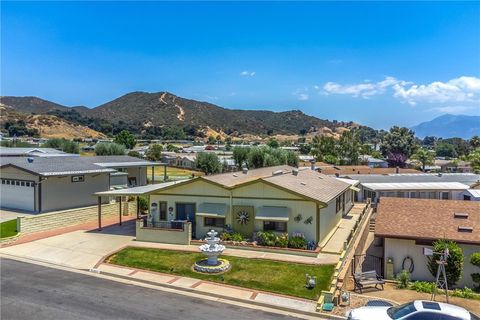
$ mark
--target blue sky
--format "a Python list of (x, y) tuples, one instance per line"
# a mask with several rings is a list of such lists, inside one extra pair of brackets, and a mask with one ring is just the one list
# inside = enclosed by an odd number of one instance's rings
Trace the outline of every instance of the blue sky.
[(168, 91), (183, 97), (206, 101), (228, 108), (281, 110), (300, 109), (306, 113), (327, 119), (351, 120), (378, 128), (387, 128), (394, 124), (410, 126), (444, 113), (480, 114), (480, 2), (406, 2), (402, 3), (388, 2), (316, 2), (294, 3), (176, 2), (1, 2), (1, 95), (36, 96), (70, 106), (79, 105), (94, 107), (131, 91)]

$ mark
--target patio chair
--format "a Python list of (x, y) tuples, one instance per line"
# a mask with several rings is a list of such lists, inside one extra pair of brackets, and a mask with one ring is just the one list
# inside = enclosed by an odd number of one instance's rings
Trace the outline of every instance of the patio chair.
[(321, 295), (322, 294), (324, 298), (322, 309), (324, 311), (332, 311), (334, 307), (333, 298), (333, 293), (332, 293), (329, 291), (322, 291)]

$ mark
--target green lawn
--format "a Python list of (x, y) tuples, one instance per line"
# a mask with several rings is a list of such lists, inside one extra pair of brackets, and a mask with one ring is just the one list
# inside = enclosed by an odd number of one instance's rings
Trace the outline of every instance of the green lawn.
[[(227, 272), (220, 275), (206, 275), (195, 272), (192, 268), (194, 262), (205, 258), (204, 254), (144, 248), (135, 248), (131, 247), (122, 250), (109, 258), (109, 263), (153, 271), (184, 276), (249, 288), (272, 292), (309, 299), (318, 299), (321, 290), (328, 289), (334, 272), (334, 265), (307, 265), (259, 259), (249, 259), (230, 256), (221, 256), (229, 260), (233, 267)], [(305, 276), (307, 274), (317, 276), (317, 287), (311, 290), (305, 288)]]
[(5, 238), (13, 236), (17, 234), (16, 227), (18, 226), (16, 225), (17, 221), (16, 219), (13, 220), (7, 221), (0, 223), (0, 238)]

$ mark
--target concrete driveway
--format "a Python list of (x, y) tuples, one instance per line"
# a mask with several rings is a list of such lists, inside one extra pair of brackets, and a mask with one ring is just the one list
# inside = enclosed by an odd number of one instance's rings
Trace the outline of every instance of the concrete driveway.
[(16, 245), (0, 249), (0, 253), (66, 266), (81, 269), (89, 269), (95, 266), (96, 263), (106, 255), (125, 246), (134, 239), (135, 229), (135, 221), (129, 221), (118, 227), (118, 225), (106, 228), (102, 231), (89, 231), (83, 230), (75, 231), (30, 242)]
[(7, 209), (0, 209), (0, 223), (5, 221), (9, 221), (15, 219), (19, 216), (35, 215), (35, 213), (28, 212), (24, 211), (19, 211)]

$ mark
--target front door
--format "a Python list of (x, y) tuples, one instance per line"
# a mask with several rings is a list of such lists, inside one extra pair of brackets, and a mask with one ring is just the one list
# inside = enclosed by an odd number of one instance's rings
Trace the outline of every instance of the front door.
[(188, 221), (192, 223), (192, 238), (195, 238), (196, 233), (195, 212), (195, 207), (196, 207), (195, 203), (177, 203), (176, 206), (176, 220)]
[(233, 206), (233, 220), (232, 227), (233, 231), (238, 232), (245, 236), (249, 238), (253, 236), (255, 221), (254, 210), (254, 206)]

